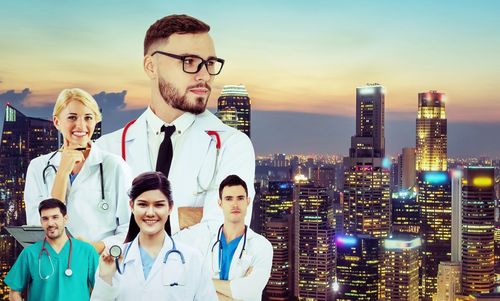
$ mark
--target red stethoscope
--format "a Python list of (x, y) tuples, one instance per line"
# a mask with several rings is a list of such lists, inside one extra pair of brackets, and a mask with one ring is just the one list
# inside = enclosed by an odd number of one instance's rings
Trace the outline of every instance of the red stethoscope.
[[(47, 248), (45, 247), (46, 239), (47, 238), (44, 238), (41, 249), (38, 256), (38, 270), (40, 279), (44, 280), (48, 280), (55, 273), (55, 269), (49, 252)], [(45, 252), (49, 260), (51, 267), (52, 270), (50, 274), (45, 276), (42, 276), (41, 271), (41, 257), (42, 257), (44, 252)], [(71, 268), (72, 248), (72, 241), (70, 237), (68, 237), (70, 245), (69, 255), (67, 265), (67, 267), (64, 273), (68, 277), (72, 276), (73, 273)]]
[[(217, 170), (220, 148), (221, 150), (221, 141), (220, 136), (218, 132), (213, 130), (207, 130), (206, 133), (210, 136), (214, 137), (216, 142), (216, 158), (212, 176), (210, 182), (206, 186), (201, 184), (199, 178), (199, 173), (197, 179), (197, 184), (202, 189), (195, 194), (200, 194), (206, 192), (211, 185), (214, 180), (216, 173), (217, 175)], [(136, 120), (130, 120), (125, 126), (122, 133), (121, 140), (121, 152), (123, 160), (126, 161), (126, 145), (125, 141), (126, 139), (126, 135), (130, 126), (134, 124)]]

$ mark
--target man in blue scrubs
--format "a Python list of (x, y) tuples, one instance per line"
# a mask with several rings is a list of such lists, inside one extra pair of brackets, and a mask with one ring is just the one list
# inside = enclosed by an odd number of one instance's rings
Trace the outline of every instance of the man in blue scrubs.
[(218, 233), (212, 240), (216, 239), (216, 243), (210, 244), (217, 247), (212, 252), (210, 261), (218, 265), (218, 275), (214, 275), (213, 282), (220, 300), (261, 300), (262, 293), (269, 279), (272, 265), (273, 247), (267, 239), (253, 231), (245, 225), (245, 218), (250, 201), (246, 183), (238, 175), (230, 175), (222, 181), (219, 187), (219, 198), (218, 202), (224, 214), (224, 223), (219, 229)]
[(41, 202), (39, 206), (40, 220), (45, 233), (44, 240), (27, 247), (23, 250), (4, 280), (11, 290), (9, 296), (10, 300), (22, 301), (21, 293), (28, 285), (28, 300), (48, 300), (52, 301), (65, 300), (90, 300), (90, 290), (93, 286), (95, 273), (98, 263), (98, 255), (95, 250), (90, 244), (68, 237), (65, 230), (68, 218), (65, 204), (56, 199), (48, 199)]

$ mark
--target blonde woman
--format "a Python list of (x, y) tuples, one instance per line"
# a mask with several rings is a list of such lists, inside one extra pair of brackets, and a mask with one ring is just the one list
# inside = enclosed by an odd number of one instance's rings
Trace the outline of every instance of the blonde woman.
[(28, 225), (39, 225), (39, 221), (37, 208), (40, 202), (47, 198), (56, 198), (66, 204), (70, 219), (67, 226), (72, 235), (91, 243), (99, 253), (107, 246), (123, 242), (128, 227), (130, 212), (126, 193), (130, 186), (132, 179), (130, 171), (127, 165), (120, 157), (99, 149), (91, 140), (96, 125), (102, 118), (97, 104), (94, 98), (87, 92), (77, 88), (63, 90), (58, 96), (53, 112), (53, 123), (63, 137), (62, 146), (59, 150), (36, 158), (31, 161), (27, 171), (24, 195)]

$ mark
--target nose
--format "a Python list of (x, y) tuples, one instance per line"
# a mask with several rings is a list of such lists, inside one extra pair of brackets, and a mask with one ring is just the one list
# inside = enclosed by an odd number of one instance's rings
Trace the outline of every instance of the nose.
[(154, 210), (153, 206), (148, 206), (146, 211), (146, 215), (149, 216), (155, 215), (154, 214)]
[(203, 63), (199, 71), (195, 74), (195, 80), (198, 81), (208, 82), (211, 78), (211, 75), (208, 73), (207, 66), (204, 64)]
[(84, 128), (85, 123), (84, 118), (77, 118), (76, 125), (78, 127), (81, 129)]

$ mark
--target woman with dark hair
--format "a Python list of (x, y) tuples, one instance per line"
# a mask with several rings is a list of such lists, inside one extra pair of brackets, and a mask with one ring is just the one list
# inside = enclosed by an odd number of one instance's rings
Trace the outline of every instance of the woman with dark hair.
[(167, 233), (165, 229), (166, 222), (173, 206), (169, 181), (161, 172), (146, 172), (135, 178), (129, 193), (130, 199), (131, 215), (129, 228), (119, 261), (110, 255), (109, 250), (105, 250), (101, 256), (96, 281), (91, 300), (155, 300), (159, 298), (167, 300), (217, 300), (217, 296), (210, 278), (209, 271), (203, 267), (201, 255), (195, 249), (174, 241)]

